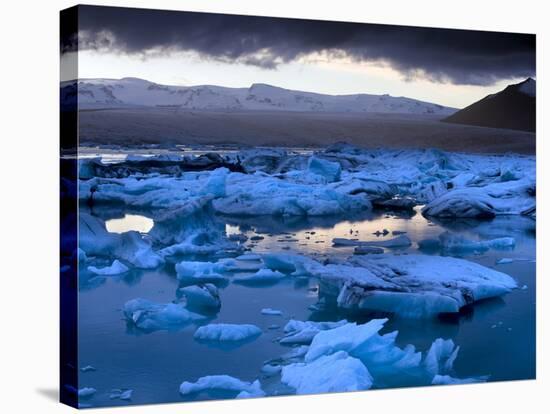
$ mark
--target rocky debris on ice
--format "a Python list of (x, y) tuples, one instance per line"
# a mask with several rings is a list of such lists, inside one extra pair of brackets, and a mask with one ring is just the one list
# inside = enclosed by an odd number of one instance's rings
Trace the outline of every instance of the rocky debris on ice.
[(214, 285), (210, 283), (204, 283), (206, 284), (201, 284), (184, 287), (178, 289), (178, 293), (184, 295), (186, 299), (186, 303), (188, 307), (198, 309), (219, 309), (221, 306), (221, 300), (219, 294), (218, 288)]
[(98, 275), (105, 275), (103, 276), (116, 275), (121, 274), (126, 272), (130, 269), (118, 260), (116, 258), (111, 265), (106, 267), (99, 268), (94, 266), (88, 266), (87, 270)]
[(485, 186), (467, 187), (447, 192), (431, 201), (422, 209), (422, 213), (426, 216), (446, 218), (460, 217), (469, 218), (491, 218), (499, 215), (522, 214), (531, 214), (536, 207), (536, 195), (535, 183), (534, 178), (527, 178), (515, 181), (495, 182)]
[(217, 324), (211, 324), (199, 327), (194, 334), (195, 339), (203, 341), (238, 342), (254, 339), (262, 334), (261, 328), (251, 324), (235, 324), (219, 323)]
[(140, 298), (129, 300), (124, 304), (123, 313), (127, 321), (138, 328), (146, 331), (163, 330), (168, 330), (178, 328), (190, 323), (197, 322), (205, 319), (205, 316), (192, 312), (185, 308), (182, 304), (176, 303), (158, 303)]
[(262, 390), (260, 382), (257, 380), (251, 383), (243, 381), (228, 375), (212, 375), (199, 378), (195, 383), (185, 381), (180, 385), (179, 390), (180, 394), (185, 395), (195, 394), (203, 392), (216, 391), (222, 391), (234, 393), (236, 398), (258, 397), (265, 396), (265, 392)]

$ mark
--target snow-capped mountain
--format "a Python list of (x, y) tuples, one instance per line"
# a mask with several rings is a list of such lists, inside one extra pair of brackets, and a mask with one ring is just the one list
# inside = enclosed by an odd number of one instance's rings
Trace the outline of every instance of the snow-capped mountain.
[(453, 114), (443, 121), (447, 122), (480, 126), (528, 131), (535, 132), (536, 126), (536, 80), (529, 78), (524, 81), (517, 84), (510, 85), (501, 91), (490, 95)]
[(456, 109), (404, 97), (394, 97), (387, 95), (356, 94), (350, 95), (330, 95), (290, 90), (265, 84), (254, 84), (248, 88), (232, 88), (208, 85), (192, 86), (167, 86), (135, 78), (124, 78), (119, 80), (113, 79), (82, 79), (77, 82), (67, 82), (62, 85), (62, 99), (74, 99), (77, 95), (79, 108), (113, 108), (142, 106), (149, 107), (174, 107), (191, 110), (219, 110), (230, 111), (271, 110), (290, 111), (395, 113), (451, 115)]

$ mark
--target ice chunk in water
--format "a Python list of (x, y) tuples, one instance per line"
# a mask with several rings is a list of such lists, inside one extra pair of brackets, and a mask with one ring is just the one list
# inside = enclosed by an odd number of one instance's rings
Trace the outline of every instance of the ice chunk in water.
[(216, 286), (207, 282), (206, 284), (197, 285), (193, 285), (181, 288), (177, 291), (185, 296), (186, 300), (187, 306), (195, 308), (217, 309), (221, 307), (221, 302), (218, 290)]
[(296, 394), (304, 394), (334, 392), (354, 391), (371, 389), (373, 383), (373, 379), (366, 367), (360, 360), (349, 356), (346, 352), (340, 351), (330, 355), (322, 356), (310, 363), (296, 363), (283, 367), (281, 378), (282, 382), (296, 389)]
[(261, 269), (255, 273), (251, 275), (242, 276), (234, 277), (233, 280), (235, 283), (248, 284), (254, 284), (273, 283), (278, 281), (286, 277), (284, 274), (278, 271), (274, 271), (269, 269)]
[(469, 384), (478, 383), (487, 381), (488, 377), (483, 376), (481, 377), (474, 377), (462, 379), (452, 377), (448, 375), (435, 375), (432, 381), (431, 385), (448, 385)]
[(308, 162), (308, 169), (311, 173), (316, 174), (322, 176), (329, 182), (339, 181), (341, 174), (341, 167), (339, 163), (326, 160), (318, 157), (312, 156)]
[(355, 268), (360, 275), (354, 276), (354, 272), (348, 271), (340, 273), (329, 270), (331, 265), (324, 266), (317, 274), (325, 281), (340, 287), (337, 305), (347, 308), (357, 307), (365, 310), (389, 312), (401, 317), (412, 318), (432, 317), (440, 313), (457, 313), (461, 307), (479, 300), (502, 295), (517, 287), (516, 282), (508, 275), (469, 261), (448, 257), (425, 255), (375, 255), (371, 256), (354, 256), (348, 260)]
[(119, 234), (107, 232), (105, 225), (103, 221), (89, 214), (81, 213), (79, 217), (79, 247), (88, 255), (119, 258), (139, 268), (156, 268), (165, 262), (158, 254), (153, 251), (150, 243), (144, 239), (140, 233), (132, 231)]
[(138, 298), (126, 302), (123, 308), (123, 313), (128, 322), (143, 330), (149, 331), (158, 330), (165, 330), (177, 328), (189, 323), (195, 322), (206, 318), (205, 316), (188, 311), (183, 305), (174, 303), (160, 304), (144, 299)]
[(345, 319), (337, 322), (318, 322), (308, 321), (290, 320), (284, 327), (285, 336), (280, 339), (279, 342), (286, 345), (293, 344), (309, 344), (318, 333), (322, 331), (336, 328), (344, 325), (348, 322)]
[(310, 267), (315, 267), (319, 265), (316, 261), (307, 257), (298, 255), (288, 254), (265, 254), (263, 258), (264, 263), (267, 268), (287, 273), (290, 272), (294, 276), (310, 275)]
[(210, 173), (209, 177), (202, 191), (203, 194), (209, 194), (215, 197), (224, 197), (226, 194), (226, 178), (229, 172), (228, 168), (218, 168)]
[(423, 362), (426, 370), (430, 375), (445, 374), (449, 373), (452, 369), (455, 360), (459, 351), (459, 346), (455, 347), (453, 340), (444, 340), (438, 337), (432, 344)]
[(282, 314), (282, 312), (283, 311), (270, 308), (264, 308), (261, 310), (261, 314), (264, 315), (281, 316)]
[(81, 398), (89, 398), (96, 393), (96, 389), (91, 387), (83, 387), (78, 390), (78, 397)]
[(182, 281), (201, 282), (213, 282), (225, 280), (226, 276), (221, 274), (227, 270), (223, 264), (209, 262), (189, 261), (183, 261), (175, 265), (178, 280)]
[(209, 341), (231, 341), (235, 342), (248, 340), (257, 337), (262, 333), (261, 329), (254, 325), (250, 324), (234, 324), (221, 323), (217, 324), (211, 324), (199, 327), (193, 337), (198, 340)]
[(183, 395), (195, 394), (206, 391), (223, 391), (235, 393), (237, 398), (252, 397), (258, 397), (265, 396), (264, 392), (261, 388), (261, 383), (257, 380), (251, 383), (242, 381), (236, 378), (226, 375), (213, 375), (199, 378), (195, 383), (185, 381), (180, 385), (179, 392)]
[(106, 267), (98, 268), (94, 266), (90, 266), (86, 269), (91, 272), (100, 275), (116, 275), (121, 274), (126, 272), (130, 269), (118, 260), (116, 258), (111, 265)]
[(405, 235), (400, 235), (394, 238), (386, 240), (364, 241), (356, 240), (352, 239), (338, 238), (334, 238), (332, 241), (334, 246), (352, 246), (365, 247), (369, 246), (391, 248), (396, 248), (407, 247), (412, 244), (411, 240)]
[(535, 183), (534, 179), (524, 179), (513, 181), (495, 183), (479, 187), (467, 187), (450, 191), (433, 200), (422, 209), (422, 213), (427, 216), (444, 217), (490, 218), (497, 215), (522, 214), (530, 212), (536, 206), (535, 193)]
[(492, 249), (502, 250), (503, 249), (513, 249), (515, 246), (515, 239), (512, 237), (503, 237), (487, 240), (482, 240), (478, 241), (467, 239), (466, 237), (458, 235), (454, 235), (449, 232), (444, 232), (439, 237), (443, 250), (448, 252), (455, 253), (482, 252)]

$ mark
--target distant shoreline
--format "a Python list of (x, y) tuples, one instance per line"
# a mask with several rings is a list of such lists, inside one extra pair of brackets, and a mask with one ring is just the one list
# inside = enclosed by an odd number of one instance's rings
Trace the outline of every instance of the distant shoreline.
[(536, 153), (536, 134), (527, 132), (461, 125), (440, 122), (440, 117), (427, 115), (357, 113), (258, 111), (197, 111), (168, 108), (119, 108), (115, 109), (88, 109), (79, 111), (79, 138), (81, 143), (88, 145), (116, 145), (127, 147), (146, 145), (158, 145), (164, 147), (177, 145), (245, 146), (320, 148), (342, 141), (362, 147), (381, 148), (437, 148), (443, 150), (457, 152), (496, 154), (509, 152), (532, 155)]

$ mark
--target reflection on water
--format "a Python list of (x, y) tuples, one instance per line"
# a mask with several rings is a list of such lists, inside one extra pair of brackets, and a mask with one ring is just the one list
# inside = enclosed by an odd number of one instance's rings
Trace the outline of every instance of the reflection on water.
[[(287, 278), (275, 284), (257, 287), (230, 282), (220, 289), (221, 309), (209, 322), (218, 323), (253, 323), (264, 331), (259, 338), (236, 348), (212, 347), (193, 340), (194, 326), (188, 326), (176, 331), (160, 331), (138, 334), (128, 330), (120, 309), (126, 301), (140, 297), (163, 303), (177, 300), (178, 285), (173, 262), (154, 270), (133, 270), (119, 277), (98, 278), (83, 269), (80, 274), (79, 323), (80, 366), (93, 365), (98, 371), (81, 373), (81, 386), (95, 387), (98, 391), (91, 402), (96, 406), (119, 404), (183, 401), (177, 390), (182, 381), (194, 381), (204, 375), (227, 374), (248, 381), (260, 379), (263, 388), (271, 394), (283, 394), (291, 391), (280, 384), (278, 375), (267, 377), (260, 370), (265, 361), (279, 357), (290, 349), (277, 342), (287, 321), (291, 319), (326, 321), (346, 318), (351, 321), (366, 322), (374, 316), (341, 311), (335, 305), (335, 298), (319, 289), (318, 280), (311, 278)], [(455, 364), (456, 377), (489, 375), (491, 381), (534, 378), (535, 372), (535, 222), (525, 217), (500, 217), (491, 221), (467, 220), (429, 221), (418, 212), (407, 214), (381, 211), (355, 217), (293, 218), (258, 217), (248, 218), (217, 217), (215, 221), (225, 225), (226, 234), (244, 234), (248, 239), (242, 242), (245, 248), (255, 252), (294, 252), (318, 257), (349, 256), (353, 251), (353, 247), (333, 247), (331, 242), (334, 237), (356, 238), (362, 240), (390, 239), (393, 231), (404, 232), (413, 242), (411, 246), (394, 252), (419, 254), (418, 241), (436, 237), (446, 231), (476, 240), (510, 235), (516, 239), (515, 249), (508, 251), (487, 250), (481, 254), (469, 254), (464, 258), (512, 275), (525, 288), (516, 290), (502, 298), (480, 302), (454, 318), (427, 320), (407, 320), (391, 318), (383, 332), (399, 330), (398, 345), (412, 344), (424, 352), (436, 338), (452, 339), (461, 348)], [(153, 224), (154, 212), (116, 211), (94, 207), (94, 214), (105, 219), (110, 232), (134, 231), (149, 232)], [(108, 399), (109, 390), (127, 388), (135, 390), (131, 402)], [(376, 386), (385, 387), (412, 385), (400, 377)], [(280, 309), (284, 315), (261, 315), (262, 308)], [(503, 257), (514, 259), (532, 259), (495, 264)], [(385, 237), (372, 234), (385, 229), (389, 231)], [(152, 229), (150, 235), (161, 229)]]
[(108, 220), (105, 223), (108, 232), (115, 233), (122, 233), (130, 231), (137, 231), (141, 233), (147, 233), (150, 231), (154, 224), (153, 220), (147, 217), (141, 215), (131, 214), (125, 214), (123, 218), (116, 218)]

